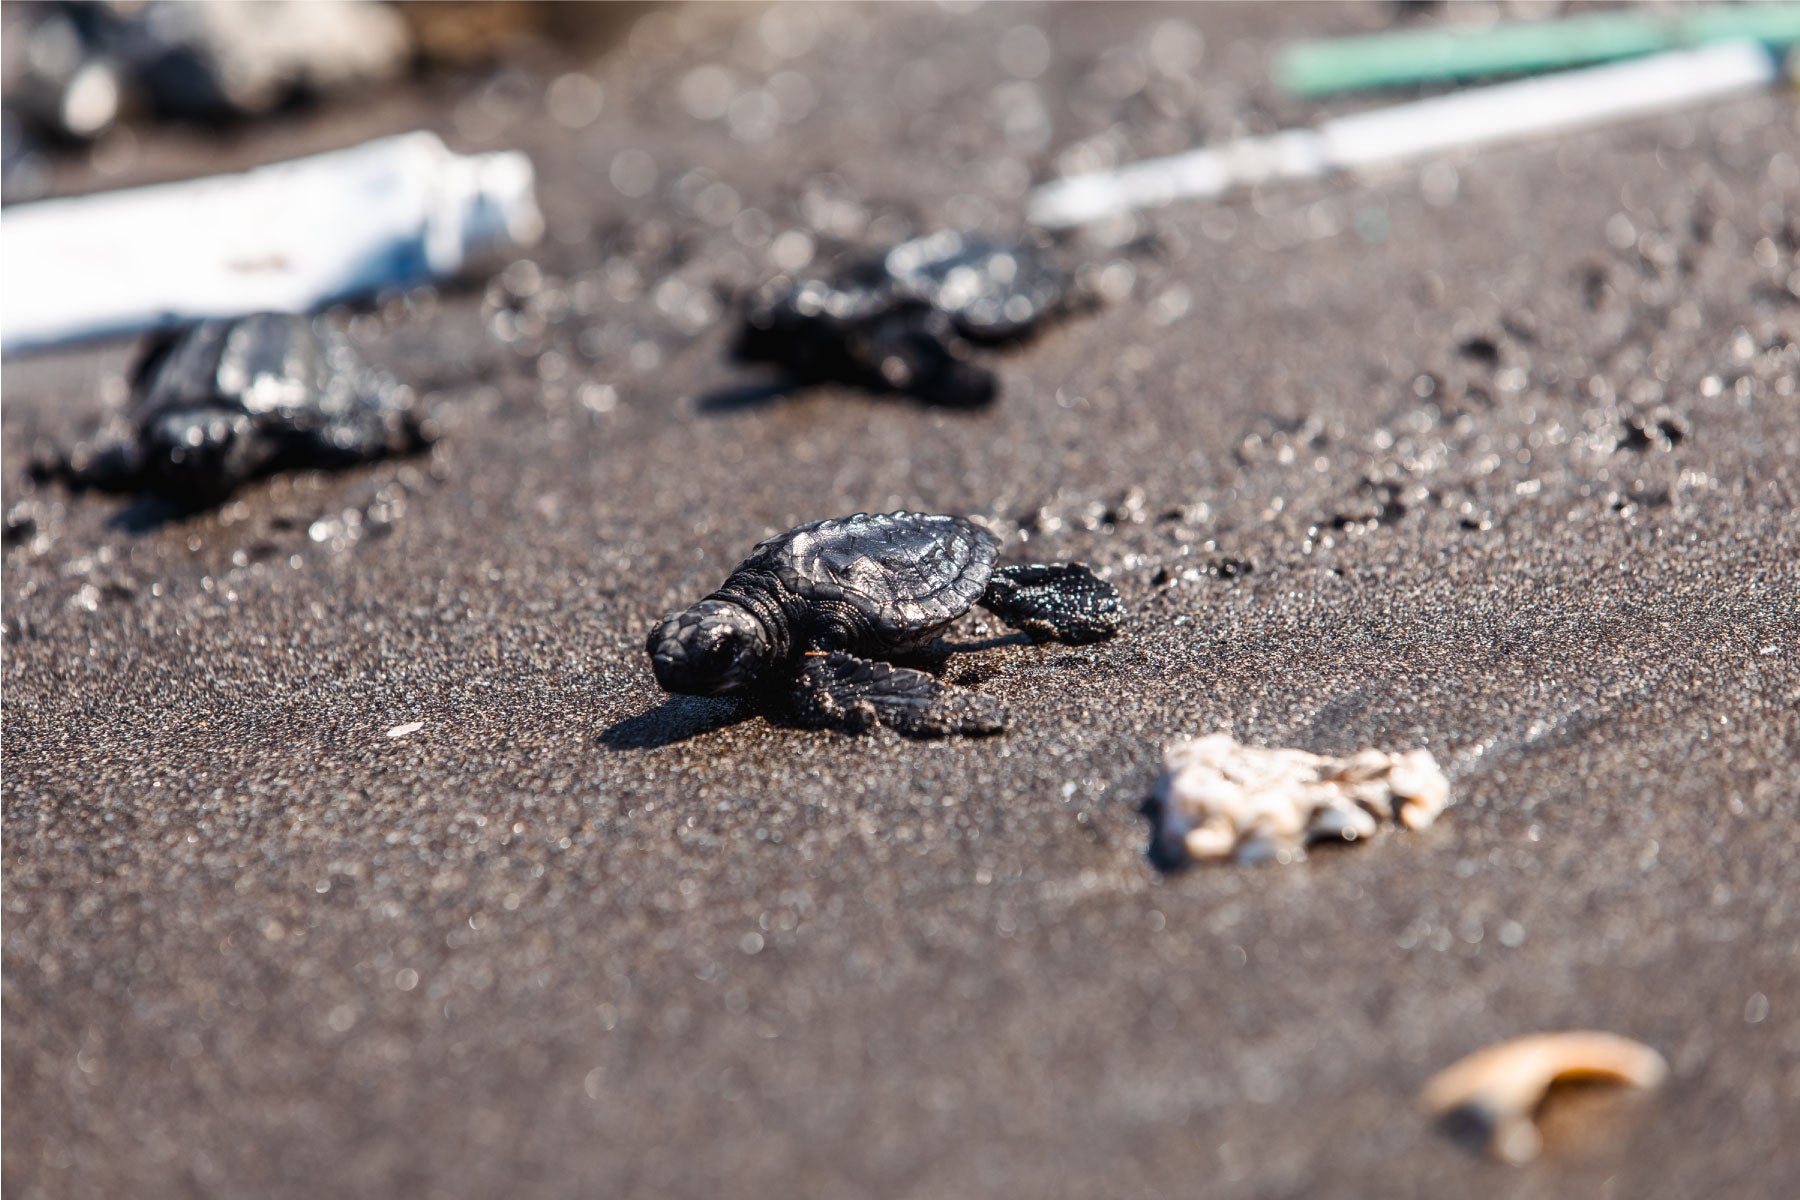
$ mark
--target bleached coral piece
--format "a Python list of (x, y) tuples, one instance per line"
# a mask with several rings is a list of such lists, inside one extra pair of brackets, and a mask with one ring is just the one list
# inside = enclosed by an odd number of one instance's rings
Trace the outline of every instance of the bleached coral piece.
[(1370, 749), (1340, 759), (1293, 749), (1267, 749), (1241, 745), (1230, 734), (1220, 733), (1171, 745), (1165, 752), (1165, 773), (1157, 785), (1153, 813), (1162, 847), (1180, 846), (1189, 858), (1294, 861), (1303, 858), (1306, 843), (1323, 840), (1359, 841), (1373, 836), (1385, 822), (1416, 829), (1427, 827), (1449, 803), (1449, 782), (1428, 750), (1392, 754)]

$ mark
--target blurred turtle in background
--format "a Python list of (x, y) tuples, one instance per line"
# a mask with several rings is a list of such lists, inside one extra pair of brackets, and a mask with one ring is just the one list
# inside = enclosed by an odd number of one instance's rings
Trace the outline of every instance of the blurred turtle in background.
[(899, 393), (945, 406), (972, 407), (992, 402), (999, 385), (992, 371), (980, 363), (973, 347), (1002, 345), (1027, 339), (1044, 321), (1070, 308), (1073, 283), (1042, 242), (942, 230), (899, 244), (879, 257), (854, 260), (826, 279), (778, 277), (751, 298), (731, 353), (741, 362), (770, 364), (801, 383), (841, 383), (873, 392)]
[(40, 481), (60, 481), (74, 489), (152, 493), (191, 507), (217, 503), (248, 481), (287, 469), (335, 468), (424, 449), (435, 435), (416, 410), (412, 390), (365, 365), (343, 335), (306, 317), (266, 313), (228, 321), (212, 321), (152, 338), (132, 372), (130, 410), (85, 444), (40, 455), (31, 472)]
[(7, 7), (4, 74), (9, 143), (28, 137), (48, 143), (81, 144), (99, 139), (131, 110), (145, 110), (162, 117), (216, 123), (260, 116), (295, 101), (394, 78), (410, 66), (413, 42), (405, 20), (393, 7), (370, 0), (211, 0), (206, 3), (110, 0), (98, 3), (61, 2)]

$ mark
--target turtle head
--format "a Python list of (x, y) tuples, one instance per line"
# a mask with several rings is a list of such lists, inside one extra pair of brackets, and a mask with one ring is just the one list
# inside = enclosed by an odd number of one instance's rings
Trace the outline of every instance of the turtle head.
[(728, 695), (746, 692), (771, 655), (770, 640), (760, 621), (746, 609), (727, 600), (709, 599), (666, 619), (652, 632), (648, 644), (657, 681), (667, 692), (691, 695)]
[(248, 415), (223, 408), (201, 407), (164, 412), (149, 423), (142, 433), (146, 472), (155, 485), (170, 491), (197, 495), (228, 491), (256, 471), (258, 453)]

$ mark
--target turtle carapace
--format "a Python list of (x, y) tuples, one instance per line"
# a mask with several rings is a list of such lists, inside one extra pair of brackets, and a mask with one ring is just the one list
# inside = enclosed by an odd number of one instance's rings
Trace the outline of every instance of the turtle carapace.
[(1113, 636), (1123, 618), (1118, 591), (1081, 564), (996, 565), (1000, 540), (970, 520), (955, 516), (897, 512), (883, 515), (862, 514), (804, 524), (760, 543), (719, 589), (685, 611), (665, 619), (647, 640), (657, 681), (668, 692), (696, 695), (753, 695), (774, 699), (802, 723), (859, 732), (878, 722), (913, 736), (996, 733), (1003, 728), (1004, 716), (996, 701), (886, 660), (917, 652), (976, 603), (1032, 636), (1082, 644)]

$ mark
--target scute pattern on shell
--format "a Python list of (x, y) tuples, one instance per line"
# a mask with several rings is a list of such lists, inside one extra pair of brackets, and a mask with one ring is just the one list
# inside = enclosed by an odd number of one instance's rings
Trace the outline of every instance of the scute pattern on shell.
[(888, 514), (861, 514), (806, 524), (759, 545), (752, 560), (765, 560), (789, 590), (808, 600), (847, 601), (868, 618), (875, 634), (901, 643), (949, 623), (966, 612), (985, 590), (1000, 547), (995, 535), (966, 519), (944, 515), (897, 512)]

